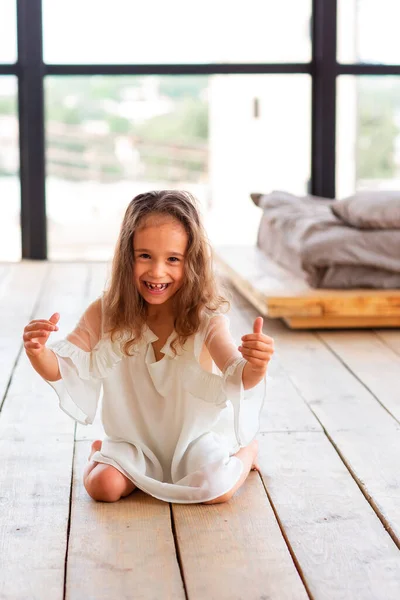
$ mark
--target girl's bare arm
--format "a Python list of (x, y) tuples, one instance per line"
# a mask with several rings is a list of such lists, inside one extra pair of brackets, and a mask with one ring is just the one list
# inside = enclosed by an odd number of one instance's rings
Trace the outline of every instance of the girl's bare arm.
[(33, 367), (38, 373), (40, 376), (49, 381), (56, 381), (62, 378), (59, 370), (58, 363), (55, 353), (48, 349), (44, 348), (41, 354), (37, 356), (28, 356), (28, 357)]
[(224, 320), (218, 317), (211, 320), (211, 325), (207, 334), (205, 342), (211, 356), (218, 367), (222, 372), (236, 359), (242, 357), (247, 361), (243, 369), (242, 378), (243, 386), (245, 390), (255, 387), (265, 376), (268, 363), (273, 353), (273, 339), (261, 334), (262, 322), (261, 318), (254, 326), (254, 332), (248, 336), (242, 336), (242, 345), (238, 348), (235, 343)]
[(58, 330), (57, 323), (60, 317), (58, 313), (54, 313), (49, 320), (32, 320), (24, 329), (23, 339), (25, 351), (33, 367), (41, 377), (49, 381), (58, 381), (61, 377), (56, 356), (52, 351), (45, 347), (45, 345), (51, 332)]

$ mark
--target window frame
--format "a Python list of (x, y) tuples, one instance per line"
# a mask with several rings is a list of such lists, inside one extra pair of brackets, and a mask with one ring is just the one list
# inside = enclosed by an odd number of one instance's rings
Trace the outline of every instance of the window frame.
[(341, 64), (337, 62), (337, 0), (313, 0), (310, 30), (312, 49), (312, 60), (306, 63), (166, 64), (117, 64), (107, 65), (67, 64), (57, 65), (43, 63), (42, 14), (42, 0), (17, 0), (17, 35), (18, 59), (15, 64), (0, 64), (0, 75), (15, 75), (18, 79), (18, 109), (20, 162), (22, 259), (47, 260), (47, 241), (45, 183), (45, 133), (44, 110), (44, 80), (47, 75), (199, 75), (232, 74), (309, 74), (312, 80), (311, 156), (309, 192), (315, 195), (330, 198), (335, 198), (336, 160), (336, 80), (342, 75), (400, 75), (400, 65), (359, 64)]

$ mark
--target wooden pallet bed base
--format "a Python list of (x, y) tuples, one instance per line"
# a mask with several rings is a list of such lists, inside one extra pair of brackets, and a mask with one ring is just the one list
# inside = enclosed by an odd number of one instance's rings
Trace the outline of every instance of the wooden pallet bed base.
[(370, 328), (396, 328), (400, 327), (400, 317), (324, 317), (320, 318), (306, 317), (291, 317), (287, 318), (283, 318), (284, 322), (292, 329), (337, 329)]
[(381, 327), (400, 328), (400, 290), (384, 290), (358, 289), (344, 290), (312, 288), (302, 279), (291, 273), (270, 259), (256, 247), (227, 246), (214, 248), (216, 262), (237, 290), (258, 309), (261, 315), (273, 318), (282, 318), (288, 326), (294, 329), (337, 328), (374, 328)]

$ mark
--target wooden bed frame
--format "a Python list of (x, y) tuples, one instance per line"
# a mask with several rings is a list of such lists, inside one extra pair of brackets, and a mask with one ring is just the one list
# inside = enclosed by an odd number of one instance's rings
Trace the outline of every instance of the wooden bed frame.
[(215, 261), (237, 290), (257, 308), (261, 315), (273, 318), (282, 318), (291, 329), (338, 328), (355, 328), (400, 327), (400, 290), (382, 290), (358, 289), (344, 290), (312, 288), (302, 279), (293, 274), (270, 259), (257, 247), (224, 246), (214, 248)]

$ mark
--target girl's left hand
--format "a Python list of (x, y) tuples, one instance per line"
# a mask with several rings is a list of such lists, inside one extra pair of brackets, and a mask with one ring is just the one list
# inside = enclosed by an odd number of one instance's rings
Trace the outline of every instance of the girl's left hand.
[(262, 333), (263, 321), (263, 317), (257, 317), (254, 322), (253, 329), (253, 333), (242, 336), (242, 345), (238, 347), (239, 350), (244, 358), (250, 363), (252, 370), (263, 372), (265, 373), (269, 362), (274, 352), (274, 339)]

